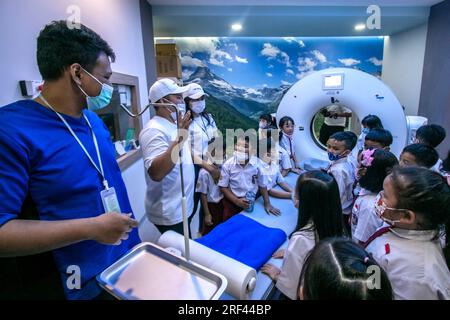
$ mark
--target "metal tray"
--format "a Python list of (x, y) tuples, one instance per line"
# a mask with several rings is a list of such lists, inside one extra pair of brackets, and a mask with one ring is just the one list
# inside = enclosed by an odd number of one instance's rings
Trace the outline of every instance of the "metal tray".
[(141, 243), (97, 276), (97, 280), (104, 289), (118, 299), (127, 300), (218, 300), (227, 287), (227, 281), (225, 277), (211, 270), (173, 254), (152, 243)]

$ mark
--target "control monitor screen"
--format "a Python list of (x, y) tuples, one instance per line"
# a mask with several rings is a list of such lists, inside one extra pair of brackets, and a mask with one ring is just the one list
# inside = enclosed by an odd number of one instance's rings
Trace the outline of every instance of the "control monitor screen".
[(343, 74), (336, 74), (332, 75), (325, 75), (323, 78), (323, 88), (324, 90), (337, 89), (343, 89)]

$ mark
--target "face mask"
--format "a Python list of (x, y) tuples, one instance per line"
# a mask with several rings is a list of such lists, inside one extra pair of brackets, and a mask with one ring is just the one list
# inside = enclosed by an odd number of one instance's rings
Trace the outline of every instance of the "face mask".
[(99, 95), (95, 97), (91, 97), (87, 95), (85, 91), (79, 86), (78, 86), (81, 91), (86, 95), (87, 105), (88, 109), (92, 111), (99, 110), (109, 105), (111, 101), (114, 89), (112, 86), (105, 84), (101, 83), (100, 81), (87, 71), (83, 68), (84, 71), (100, 84), (101, 84), (102, 88), (100, 93)]
[(375, 212), (378, 217), (390, 225), (394, 226), (396, 222), (397, 223), (401, 221), (399, 220), (391, 220), (387, 218), (383, 217), (383, 215), (386, 210), (406, 210), (404, 209), (399, 209), (387, 207), (382, 198), (382, 192), (380, 192), (377, 196), (375, 200)]
[(248, 154), (244, 152), (237, 151), (236, 150), (234, 154), (236, 157), (238, 162), (244, 162), (248, 160)]
[(340, 159), (341, 157), (341, 155), (332, 153), (333, 152), (328, 152), (328, 157), (330, 161), (336, 161)]
[(204, 100), (200, 101), (197, 101), (191, 102), (191, 109), (194, 113), (198, 114), (202, 113), (205, 109), (205, 105), (206, 105)]
[(259, 128), (261, 129), (265, 129), (267, 126), (265, 122), (260, 121), (259, 124)]
[(369, 134), (370, 129), (368, 128), (363, 128), (362, 131), (363, 134), (367, 135), (368, 132)]

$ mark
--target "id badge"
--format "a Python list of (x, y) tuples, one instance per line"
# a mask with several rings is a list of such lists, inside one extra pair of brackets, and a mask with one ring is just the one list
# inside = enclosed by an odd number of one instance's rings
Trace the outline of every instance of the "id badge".
[(107, 190), (104, 190), (100, 193), (105, 213), (114, 212), (121, 213), (121, 211), (117, 196), (114, 187), (112, 187)]

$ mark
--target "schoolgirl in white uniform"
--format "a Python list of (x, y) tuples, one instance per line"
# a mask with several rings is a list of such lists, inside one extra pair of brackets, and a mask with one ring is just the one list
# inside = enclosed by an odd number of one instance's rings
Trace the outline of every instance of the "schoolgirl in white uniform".
[[(266, 177), (267, 188), (269, 195), (277, 198), (290, 199), (292, 198), (292, 189), (290, 185), (286, 183), (284, 178), (281, 173), (278, 158), (278, 153), (276, 147), (272, 147), (272, 139), (264, 139), (259, 141), (259, 157), (261, 161), (261, 170), (262, 174)], [(275, 189), (276, 185), (280, 186), (281, 190)]]
[(342, 213), (338, 188), (336, 181), (333, 177), (321, 171), (316, 170), (302, 173), (297, 181), (295, 194), (296, 206), (298, 209), (298, 222), (294, 233), (291, 235), (287, 249), (278, 251), (274, 254), (273, 258), (283, 258), (282, 268), (280, 269), (269, 263), (265, 264), (261, 269), (262, 272), (267, 274), (272, 280), (276, 282), (276, 287), (286, 296), (290, 299), (296, 299), (300, 274), (306, 257), (320, 239), (331, 237), (338, 237), (343, 235), (343, 228)]
[(355, 201), (352, 211), (351, 224), (352, 237), (355, 242), (363, 243), (367, 241), (370, 236), (379, 228), (383, 225), (383, 221), (375, 214), (375, 200), (377, 195), (383, 188), (383, 182), (385, 178), (391, 171), (394, 166), (398, 164), (396, 156), (390, 152), (382, 149), (364, 150), (361, 155), (362, 157), (358, 170), (360, 178), (359, 179), (360, 190)]
[(387, 273), (391, 281), (396, 299), (408, 300), (415, 299), (427, 300), (450, 299), (450, 272), (448, 268), (449, 237), (447, 237), (444, 250), (439, 239), (444, 225), (447, 233), (450, 229), (450, 188), (445, 179), (437, 173), (425, 168), (413, 167), (396, 167), (390, 175), (384, 181), (383, 191), (379, 194), (376, 204), (377, 214), (390, 226), (379, 229), (366, 243), (367, 250), (384, 269)]
[(293, 119), (287, 116), (280, 118), (279, 125), (280, 133), (279, 138), (279, 142), (281, 147), (286, 151), (290, 158), (292, 169), (290, 170), (296, 173), (300, 174), (301, 172), (295, 150), (295, 144), (293, 139), (294, 131), (295, 124)]

